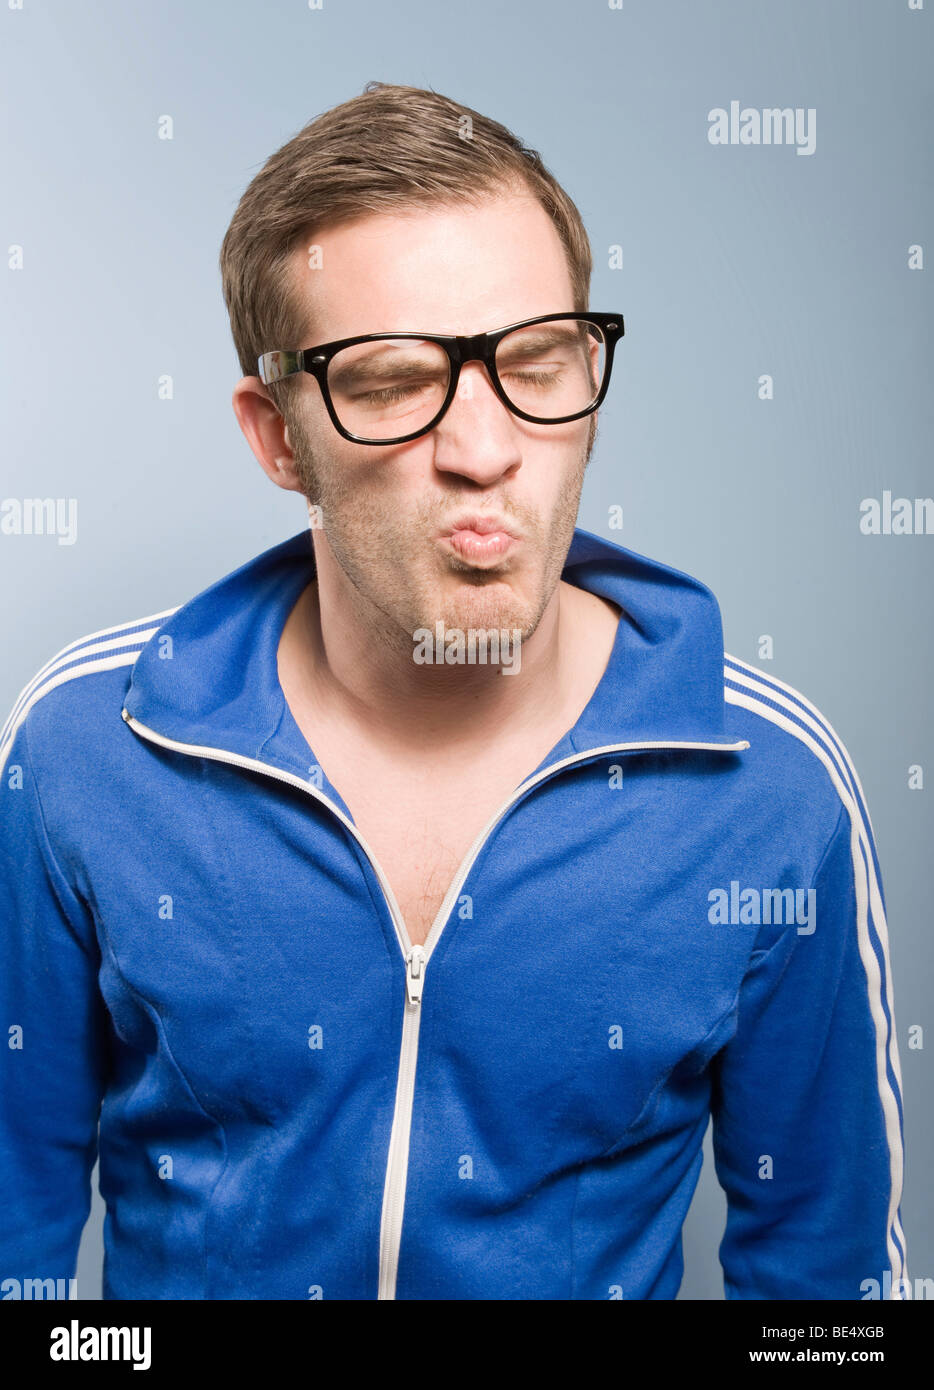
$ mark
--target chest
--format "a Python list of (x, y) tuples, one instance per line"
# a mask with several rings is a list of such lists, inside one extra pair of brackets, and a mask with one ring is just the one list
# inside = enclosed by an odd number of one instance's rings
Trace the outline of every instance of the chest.
[[(719, 1043), (718, 1020), (728, 1018), (757, 926), (713, 927), (708, 915), (711, 884), (800, 882), (809, 866), (787, 863), (781, 834), (757, 835), (770, 857), (748, 862), (748, 816), (738, 825), (725, 779), (696, 776), (696, 767), (649, 753), (628, 758), (623, 779), (612, 774), (616, 760), (594, 760), (543, 779), (509, 806), (469, 865), (425, 970), (417, 1072), (435, 1108), (443, 1097), (481, 1097), (493, 1133), (509, 1138), (518, 1112), (562, 1162), (601, 1152), (636, 1118), (659, 1083), (682, 1060), (688, 1077)], [(88, 867), (79, 888), (106, 930), (100, 984), (119, 1038), (127, 1043), (121, 1076), (129, 1100), (136, 1106), (139, 1059), (147, 1057), (177, 1091), (179, 1070), (202, 1101), (204, 1112), (294, 1119), (299, 1106), (310, 1135), (336, 1124), (345, 1153), (353, 1151), (340, 1116), (391, 1111), (405, 1010), (405, 969), (371, 867), (339, 818), (309, 792), (211, 760), (195, 778), (180, 757), (149, 763), (149, 748), (137, 750), (148, 762), (119, 781), (105, 780), (95, 815), (74, 819), (62, 856)], [(410, 941), (423, 943), (446, 891), (475, 840), (526, 777), (513, 771), (494, 784), (469, 769), (425, 779), (414, 760), (404, 784), (350, 765), (332, 776), (400, 908)], [(453, 1112), (443, 1103), (412, 1128), (446, 1126)], [(119, 822), (124, 826), (122, 854), (115, 861), (112, 838), (97, 827)], [(456, 1156), (481, 1141), (455, 1134)], [(329, 759), (313, 748), (330, 780)]]
[(356, 826), (389, 881), (412, 945), (424, 944), (449, 889), (478, 837), (507, 801), (528, 770), (518, 759), (514, 768), (465, 769), (432, 778), (410, 768), (384, 768), (377, 777), (372, 767), (362, 769), (354, 762), (332, 762), (326, 771), (351, 811)]

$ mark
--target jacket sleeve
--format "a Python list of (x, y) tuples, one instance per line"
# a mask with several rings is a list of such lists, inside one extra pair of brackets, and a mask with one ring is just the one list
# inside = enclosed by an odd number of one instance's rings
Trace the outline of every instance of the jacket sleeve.
[(900, 1213), (903, 1133), (899, 1065), (894, 1026), (884, 903), (870, 828), (853, 803), (844, 804), (811, 885), (814, 892), (809, 923), (762, 927), (738, 996), (736, 1033), (713, 1060), (713, 1151), (717, 1175), (727, 1197), (727, 1224), (720, 1251), (727, 1299), (822, 1299), (909, 1298)]
[(47, 836), (42, 803), (27, 744), (26, 722), (0, 749), (0, 1072), (0, 1280), (72, 1279), (81, 1235), (90, 1207), (90, 1175), (97, 1153), (97, 1125), (107, 1063), (106, 1011), (98, 989), (99, 954), (92, 916), (69, 884)]

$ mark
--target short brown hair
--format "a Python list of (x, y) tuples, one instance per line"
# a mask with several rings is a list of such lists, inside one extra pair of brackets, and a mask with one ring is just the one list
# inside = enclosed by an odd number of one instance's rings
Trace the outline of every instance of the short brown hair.
[[(220, 257), (223, 291), (242, 374), (256, 376), (258, 355), (274, 348), (298, 348), (309, 329), (305, 312), (295, 295), (288, 262), (297, 245), (317, 231), (371, 213), (384, 213), (401, 207), (480, 202), (485, 196), (523, 186), (536, 197), (551, 218), (567, 255), (575, 310), (587, 310), (592, 263), (590, 243), (578, 209), (544, 165), (539, 155), (501, 124), (432, 90), (368, 81), (363, 93), (317, 116), (269, 158), (243, 194), (223, 240)], [(287, 419), (286, 390), (293, 378), (269, 385), (270, 394)]]

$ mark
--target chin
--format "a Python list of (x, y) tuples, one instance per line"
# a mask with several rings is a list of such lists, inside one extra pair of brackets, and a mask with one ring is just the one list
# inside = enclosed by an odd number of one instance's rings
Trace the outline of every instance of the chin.
[(502, 581), (481, 586), (461, 585), (457, 592), (440, 598), (433, 621), (442, 620), (448, 629), (520, 630), (525, 634), (536, 622), (537, 608), (529, 598)]

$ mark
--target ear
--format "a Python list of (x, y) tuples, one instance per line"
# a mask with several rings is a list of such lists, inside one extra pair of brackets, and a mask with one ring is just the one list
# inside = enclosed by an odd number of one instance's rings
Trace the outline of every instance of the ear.
[(232, 406), (239, 425), (251, 449), (267, 476), (278, 486), (288, 490), (302, 492), (300, 480), (286, 422), (261, 379), (255, 375), (241, 378), (234, 388)]

